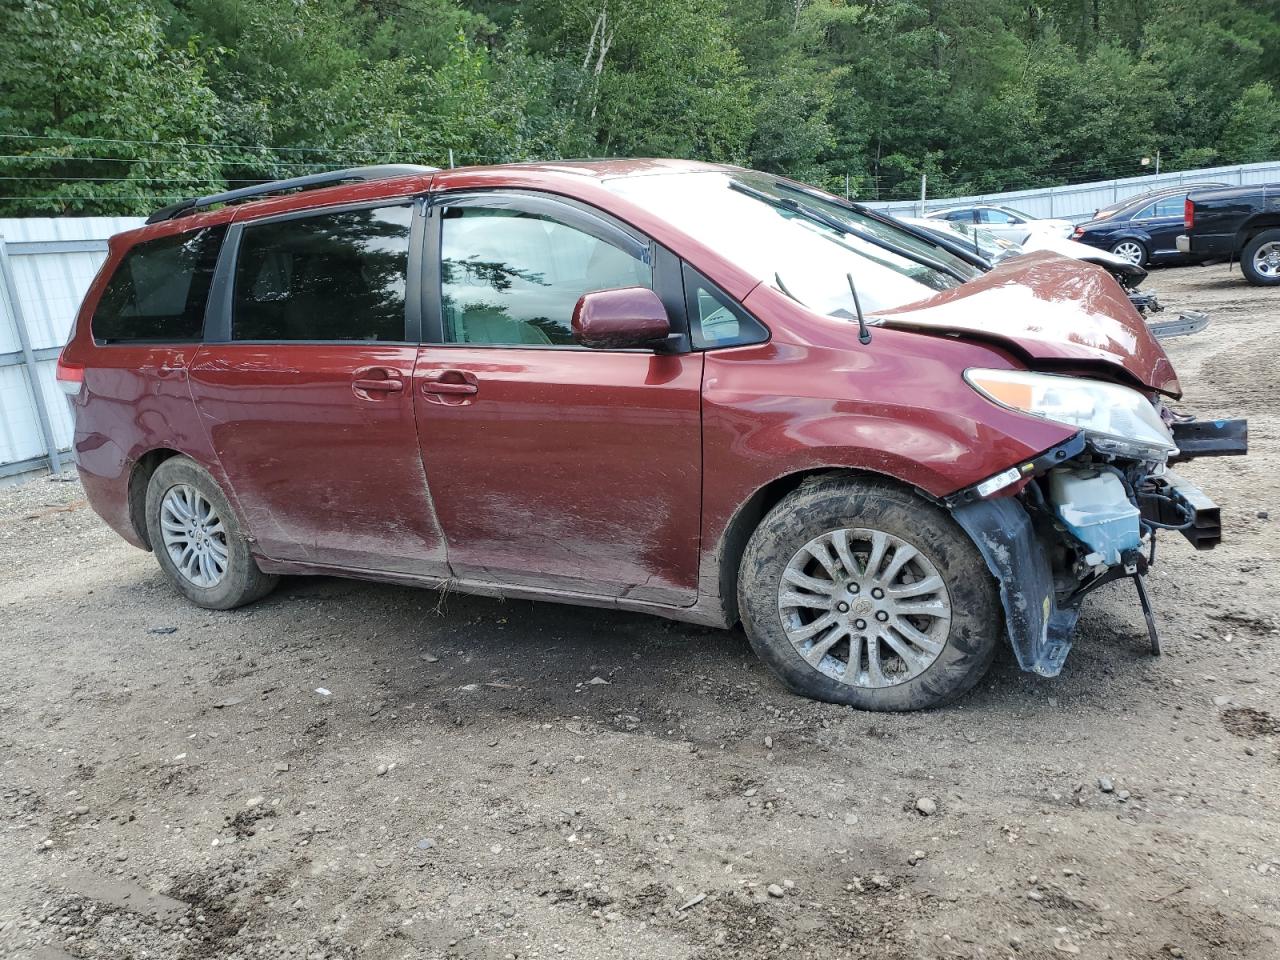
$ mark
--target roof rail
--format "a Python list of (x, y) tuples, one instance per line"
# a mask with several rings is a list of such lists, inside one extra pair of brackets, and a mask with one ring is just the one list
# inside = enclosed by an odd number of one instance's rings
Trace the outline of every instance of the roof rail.
[(146, 223), (151, 224), (173, 219), (205, 207), (295, 190), (305, 190), (328, 186), (350, 181), (374, 181), (436, 172), (441, 168), (417, 165), (382, 164), (331, 171), (270, 182), (195, 198), (190, 198), (157, 210), (148, 217)]

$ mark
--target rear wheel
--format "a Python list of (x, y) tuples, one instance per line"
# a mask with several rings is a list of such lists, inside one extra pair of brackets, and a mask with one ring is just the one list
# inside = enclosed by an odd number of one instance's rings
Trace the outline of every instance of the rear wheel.
[(1271, 286), (1280, 284), (1280, 229), (1264, 230), (1252, 238), (1241, 252), (1241, 269), (1246, 280), (1251, 284)]
[(996, 585), (972, 541), (943, 510), (908, 492), (875, 482), (831, 478), (806, 484), (781, 502), (759, 525), (745, 551), (739, 579), (739, 601), (746, 633), (757, 653), (792, 690), (810, 697), (880, 711), (914, 710), (942, 705), (969, 690), (986, 673), (992, 661), (1002, 621)]
[(1112, 245), (1110, 252), (1135, 265), (1142, 266), (1146, 264), (1149, 255), (1146, 246), (1139, 240), (1127, 238)]
[(231, 609), (260, 599), (274, 587), (278, 578), (260, 572), (226, 497), (208, 472), (188, 457), (180, 456), (164, 461), (151, 477), (146, 496), (146, 515), (148, 535), (159, 565), (179, 591), (198, 606), (214, 609)]

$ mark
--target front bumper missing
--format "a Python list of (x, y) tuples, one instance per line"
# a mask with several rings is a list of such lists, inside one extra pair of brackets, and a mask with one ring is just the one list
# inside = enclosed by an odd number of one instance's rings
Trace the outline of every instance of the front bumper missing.
[[(1009, 639), (1021, 668), (1049, 678), (1058, 675), (1069, 653), (1083, 598), (1101, 585), (1119, 579), (1133, 579), (1141, 603), (1153, 652), (1160, 652), (1154, 616), (1141, 578), (1148, 568), (1148, 558), (1138, 549), (1124, 551), (1121, 563), (1080, 583), (1075, 590), (1060, 597), (1044, 536), (1050, 535), (1042, 521), (1039, 534), (1030, 512), (1017, 495), (983, 500), (972, 487), (946, 498), (945, 505), (974, 542), (999, 586)], [(1157, 529), (1178, 530), (1197, 550), (1213, 549), (1221, 540), (1220, 508), (1194, 484), (1169, 469), (1159, 476), (1148, 477), (1137, 493), (1143, 526), (1153, 538)], [(1173, 423), (1172, 432), (1180, 451), (1170, 462), (1206, 456), (1244, 455), (1247, 451), (1247, 424), (1244, 420), (1187, 421)], [(1023, 477), (1033, 478), (1081, 454), (1087, 445), (1080, 434), (1015, 469)]]

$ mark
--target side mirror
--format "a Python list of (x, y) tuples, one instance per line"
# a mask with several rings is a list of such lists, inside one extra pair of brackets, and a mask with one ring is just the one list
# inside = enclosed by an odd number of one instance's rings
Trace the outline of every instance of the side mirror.
[(653, 347), (665, 341), (671, 333), (670, 323), (665, 308), (657, 294), (650, 289), (638, 286), (588, 292), (577, 301), (572, 317), (572, 328), (575, 341), (586, 347), (600, 349), (616, 349)]

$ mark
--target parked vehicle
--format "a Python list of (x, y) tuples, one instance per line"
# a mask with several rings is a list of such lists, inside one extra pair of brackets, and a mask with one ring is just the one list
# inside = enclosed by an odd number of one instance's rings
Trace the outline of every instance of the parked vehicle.
[(1091, 219), (1092, 221), (1108, 219), (1120, 211), (1132, 208), (1139, 208), (1150, 202), (1173, 195), (1185, 195), (1192, 190), (1214, 187), (1228, 186), (1222, 183), (1207, 181), (1195, 183), (1186, 183), (1170, 185), (1136, 194), (1118, 200), (1107, 207), (1096, 209)]
[(1074, 228), (1072, 239), (1084, 244), (1104, 250), (1140, 266), (1191, 262), (1194, 258), (1178, 250), (1176, 239), (1183, 231), (1183, 207), (1189, 188), (1182, 186), (1171, 190), (1157, 191), (1131, 198), (1113, 209), (1101, 211), (1095, 219)]
[(1244, 278), (1253, 285), (1280, 286), (1280, 183), (1192, 192), (1186, 199), (1184, 206), (1183, 234), (1177, 238), (1177, 248), (1189, 257), (1239, 260)]
[(1182, 419), (1167, 407), (1182, 389), (1168, 358), (1106, 272), (1041, 252), (984, 271), (943, 244), (875, 212), (769, 174), (683, 161), (623, 160), (447, 170), (364, 167), (182, 201), (111, 241), (109, 257), (87, 293), (57, 373), (76, 410), (74, 453), (90, 504), (127, 542), (152, 551), (175, 589), (200, 606), (226, 610), (265, 596), (281, 574), (334, 574), (514, 597), (621, 608), (726, 628), (740, 621), (758, 654), (795, 691), (878, 711), (934, 707), (968, 690), (986, 671), (1003, 632), (1024, 668), (1050, 677), (1063, 668), (1082, 598), (1103, 582), (1144, 573), (1155, 529), (1177, 529), (1203, 549), (1220, 539), (1216, 506), (1165, 465), (1190, 456), (1244, 452), (1244, 422)]
[(940, 219), (952, 222), (977, 224), (997, 236), (1018, 242), (1029, 233), (1041, 233), (1067, 237), (1071, 235), (1073, 224), (1069, 221), (1060, 219), (1036, 218), (1007, 206), (990, 204), (981, 204), (947, 208), (929, 212), (926, 216), (931, 219)]
[(1148, 275), (1146, 269), (1123, 258), (1051, 233), (1029, 232), (1017, 240), (998, 237), (986, 229), (969, 223), (925, 218), (899, 217), (902, 222), (958, 239), (978, 252), (993, 265), (1011, 257), (1039, 250), (1049, 251), (1073, 259), (1095, 264), (1107, 270), (1127, 289), (1136, 289)]
[[(1163, 312), (1164, 308), (1153, 291), (1138, 289), (1148, 274), (1142, 267), (1103, 251), (1052, 235), (1038, 234), (1029, 236), (1025, 246), (993, 235), (984, 229), (975, 225), (923, 218), (898, 217), (899, 221), (911, 227), (929, 231), (952, 242), (957, 241), (986, 261), (979, 265), (989, 269), (995, 265), (1034, 250), (1048, 250), (1083, 262), (1096, 264), (1109, 272), (1125, 290), (1130, 302), (1142, 317)], [(1147, 320), (1148, 329), (1158, 339), (1167, 339), (1199, 333), (1209, 325), (1209, 317), (1201, 311), (1185, 310), (1175, 319)]]

